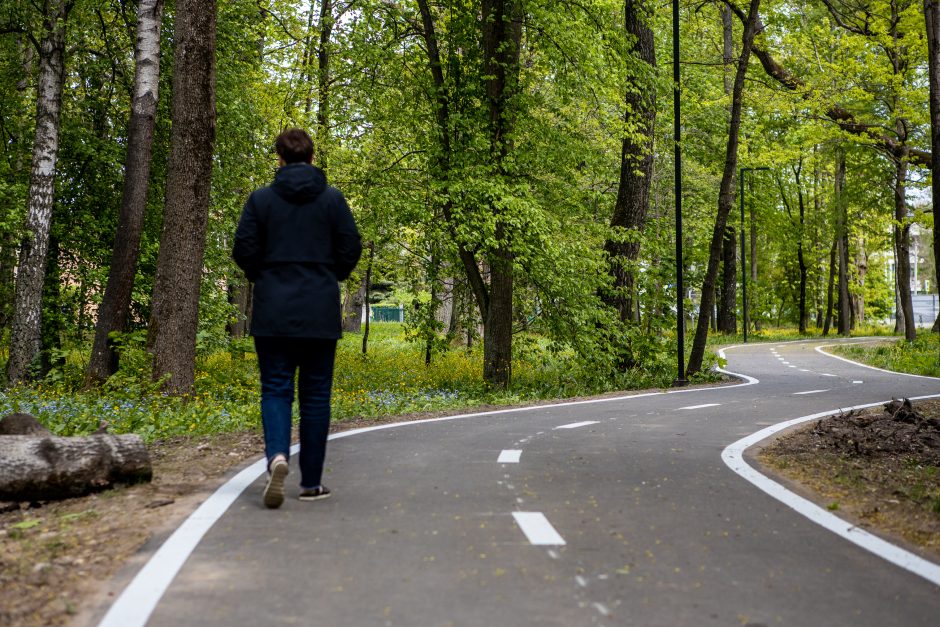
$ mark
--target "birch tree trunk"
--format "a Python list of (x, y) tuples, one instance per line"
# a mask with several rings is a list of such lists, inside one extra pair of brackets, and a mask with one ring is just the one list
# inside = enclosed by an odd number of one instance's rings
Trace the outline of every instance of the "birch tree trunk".
[(724, 170), (719, 192), (718, 209), (710, 247), (708, 264), (701, 292), (700, 313), (686, 374), (691, 375), (700, 371), (702, 367), (707, 340), (711, 313), (715, 300), (715, 285), (727, 219), (734, 205), (734, 198), (740, 125), (744, 82), (751, 50), (756, 31), (757, 18), (760, 0), (751, 0), (744, 30), (741, 54), (735, 76), (732, 98), (732, 109)]
[(43, 4), (43, 34), (40, 44), (37, 95), (36, 126), (28, 200), (28, 208), (25, 228), (28, 234), (20, 249), (15, 289), (13, 318), (11, 328), (10, 351), (7, 367), (7, 381), (11, 384), (27, 380), (32, 366), (38, 361), (41, 348), (41, 306), (54, 198), (54, 182), (59, 143), (61, 100), (64, 76), (66, 21), (73, 2), (64, 0), (46, 0)]
[(154, 380), (169, 376), (164, 389), (179, 394), (191, 392), (194, 381), (196, 332), (210, 194), (215, 127), (215, 68), (216, 0), (179, 0), (176, 5), (176, 13), (171, 146), (168, 169), (164, 220), (154, 286), (152, 312), (149, 329), (148, 345), (154, 356)]
[(122, 201), (112, 254), (108, 280), (98, 315), (92, 352), (86, 372), (86, 385), (93, 385), (106, 379), (118, 369), (118, 357), (112, 346), (110, 337), (112, 333), (125, 331), (127, 324), (148, 194), (152, 148), (159, 88), (160, 58), (160, 38), (164, 0), (140, 0), (138, 7), (137, 38), (135, 48), (135, 74), (131, 113), (128, 130), (125, 176)]

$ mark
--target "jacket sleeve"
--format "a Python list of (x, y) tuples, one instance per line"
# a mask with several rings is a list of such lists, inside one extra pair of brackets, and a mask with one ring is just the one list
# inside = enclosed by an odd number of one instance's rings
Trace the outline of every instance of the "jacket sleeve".
[(254, 194), (252, 194), (245, 203), (236, 232), (232, 255), (236, 263), (244, 272), (249, 281), (255, 282), (260, 272), (265, 249), (263, 225), (259, 221), (255, 204)]
[(337, 191), (334, 206), (332, 231), (333, 257), (333, 270), (337, 280), (342, 281), (347, 279), (359, 260), (362, 251), (361, 238), (349, 207), (343, 195)]

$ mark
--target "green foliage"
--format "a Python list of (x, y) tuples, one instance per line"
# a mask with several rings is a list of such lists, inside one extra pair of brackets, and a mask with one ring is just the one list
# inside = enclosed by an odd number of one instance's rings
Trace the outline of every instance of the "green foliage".
[[(225, 325), (235, 315), (228, 293), (244, 280), (229, 258), (233, 231), (247, 193), (271, 180), (275, 165), (270, 142), (285, 125), (310, 128), (329, 178), (349, 199), (365, 241), (374, 246), (370, 275), (408, 309), (411, 344), (375, 325), (369, 353), (363, 362), (356, 337), (344, 342), (340, 357), (367, 374), (338, 388), (337, 415), (375, 415), (388, 405), (401, 409), (494, 400), (478, 381), (481, 317), (456, 246), (471, 252), (485, 278), (494, 252), (505, 246), (514, 256), (514, 383), (505, 398), (534, 398), (668, 384), (672, 376), (676, 262), (672, 159), (671, 14), (661, 6), (646, 2), (660, 66), (652, 73), (632, 53), (621, 2), (544, 0), (526, 3), (518, 90), (507, 104), (514, 123), (499, 167), (493, 158), (478, 3), (429, 3), (439, 41), (445, 94), (438, 93), (431, 76), (417, 1), (368, 0), (334, 6), (330, 35), (321, 50), (319, 3), (231, 0), (218, 5), (217, 134), (197, 342), (201, 392), (215, 394), (231, 383), (233, 399), (223, 400), (234, 424), (249, 424), (251, 412), (237, 404), (255, 396), (250, 347), (230, 342)], [(756, 279), (747, 279), (753, 342), (794, 337), (778, 328), (798, 322), (799, 282), (797, 248), (804, 251), (812, 337), (825, 314), (830, 250), (837, 232), (834, 168), (837, 150), (847, 154), (848, 172), (843, 198), (848, 218), (851, 292), (864, 298), (868, 321), (888, 320), (895, 301), (890, 272), (894, 165), (869, 137), (841, 131), (825, 115), (838, 105), (864, 125), (912, 147), (927, 149), (925, 45), (918, 3), (868, 3), (869, 36), (839, 28), (824, 4), (774, 0), (763, 3), (761, 45), (806, 87), (787, 91), (769, 79), (755, 59), (748, 71), (739, 164), (772, 169), (747, 178), (744, 228), (755, 232)], [(126, 3), (77, 3), (69, 19), (67, 65), (52, 234), (57, 241), (53, 285), (45, 304), (51, 369), (43, 388), (62, 397), (78, 389), (93, 317), (107, 278), (121, 192), (133, 70), (134, 23)], [(696, 311), (724, 162), (729, 100), (723, 81), (735, 63), (725, 64), (719, 4), (681, 6), (685, 253), (688, 312)], [(36, 34), (39, 22), (36, 3), (6, 4), (0, 22), (15, 26), (0, 39), (0, 147), (0, 340), (6, 341), (15, 261), (25, 215), (36, 95), (37, 53), (21, 28)], [(637, 121), (624, 107), (624, 91), (631, 80), (657, 95), (653, 177), (645, 227), (634, 234), (611, 233), (608, 226), (618, 189), (622, 140), (637, 133)], [(174, 6), (169, 2), (163, 23), (160, 90), (150, 194), (132, 302), (131, 329), (146, 327), (159, 242), (169, 138)], [(603, 242), (622, 237), (640, 244), (640, 256), (630, 269), (636, 274), (640, 322), (623, 326), (599, 300), (610, 282)], [(121, 339), (122, 370), (99, 394), (129, 401), (155, 397), (141, 335), (136, 330)], [(194, 402), (168, 400), (181, 417), (163, 416), (154, 434), (186, 431)], [(436, 114), (440, 95), (446, 96), (449, 116), (446, 148)], [(381, 392), (403, 388), (412, 392), (375, 402), (350, 390)], [(401, 381), (388, 374), (396, 360), (416, 366)], [(329, 57), (329, 79), (321, 92), (317, 56)], [(457, 317), (448, 327), (437, 319), (449, 298)], [(365, 273), (366, 259), (344, 289), (355, 290)], [(742, 24), (734, 17), (732, 36), (736, 57)], [(455, 381), (434, 373), (446, 368), (463, 374)], [(912, 164), (912, 188), (927, 184)], [(418, 400), (415, 390), (429, 390), (434, 402)], [(75, 424), (96, 425), (91, 412)]]
[[(359, 335), (349, 334), (339, 343), (332, 403), (333, 420), (387, 416), (416, 412), (464, 409), (493, 404), (504, 405), (646, 387), (667, 387), (674, 376), (668, 342), (653, 339), (645, 348), (648, 360), (658, 364), (654, 369), (636, 368), (613, 378), (598, 376), (596, 365), (581, 359), (571, 351), (556, 351), (534, 335), (517, 342), (512, 387), (496, 392), (488, 389), (482, 378), (482, 353), (478, 348), (442, 350), (429, 367), (424, 364), (424, 348), (406, 340), (404, 327), (397, 323), (373, 323), (369, 354), (362, 356)], [(17, 387), (0, 394), (0, 416), (14, 411), (35, 414), (52, 432), (62, 435), (88, 434), (106, 422), (111, 433), (137, 433), (148, 441), (189, 434), (198, 435), (259, 428), (259, 389), (256, 359), (249, 339), (235, 340), (223, 350), (212, 350), (198, 359), (195, 392), (190, 396), (169, 396), (160, 392), (160, 384), (151, 380), (151, 359), (145, 348), (146, 332), (138, 331), (115, 338), (121, 357), (121, 370), (100, 389), (82, 390), (83, 357), (88, 347), (78, 347), (66, 353), (63, 366), (34, 387)]]

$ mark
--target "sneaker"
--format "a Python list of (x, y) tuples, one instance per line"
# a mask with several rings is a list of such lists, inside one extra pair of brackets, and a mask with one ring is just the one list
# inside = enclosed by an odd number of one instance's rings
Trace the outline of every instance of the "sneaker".
[(301, 490), (298, 498), (302, 501), (313, 501), (327, 498), (331, 495), (331, 491), (325, 486), (322, 485), (314, 488), (301, 488)]
[(268, 480), (263, 493), (263, 500), (265, 505), (269, 508), (278, 508), (283, 503), (285, 494), (284, 484), (289, 468), (288, 462), (282, 457), (276, 457), (270, 467)]

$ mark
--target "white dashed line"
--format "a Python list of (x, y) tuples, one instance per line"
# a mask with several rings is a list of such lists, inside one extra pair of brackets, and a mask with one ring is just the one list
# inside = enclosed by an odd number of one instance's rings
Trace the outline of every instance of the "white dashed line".
[(711, 407), (720, 406), (720, 404), (714, 403), (709, 403), (711, 404), (706, 404), (690, 406), (682, 407), (678, 408), (677, 411), (686, 410), (690, 410), (706, 408)]
[(565, 540), (560, 536), (544, 515), (540, 512), (513, 512), (513, 516), (516, 522), (527, 538), (532, 545), (537, 545), (562, 546), (566, 544)]
[(837, 377), (838, 375), (826, 373), (822, 373), (821, 376), (828, 377)]
[(788, 365), (791, 363), (785, 360), (781, 360), (781, 363), (784, 365)]
[(816, 390), (812, 390), (794, 393), (794, 395), (805, 395), (821, 393), (831, 391), (828, 389), (820, 389)]
[(599, 613), (605, 617), (610, 617), (610, 612), (607, 607), (600, 603), (595, 602), (592, 605)]
[(582, 422), (572, 423), (555, 427), (554, 429), (573, 429), (581, 427), (600, 423), (597, 421), (584, 421)]
[(861, 380), (853, 380), (852, 383), (855, 384), (863, 384), (863, 381)]
[(811, 372), (810, 370), (806, 369), (800, 369), (801, 372)]
[(575, 575), (575, 580), (578, 585), (583, 588), (587, 588), (588, 584), (587, 580), (582, 576), (581, 575), (577, 575), (576, 577)]
[(522, 450), (502, 450), (498, 458), (497, 463), (519, 463), (522, 452)]

